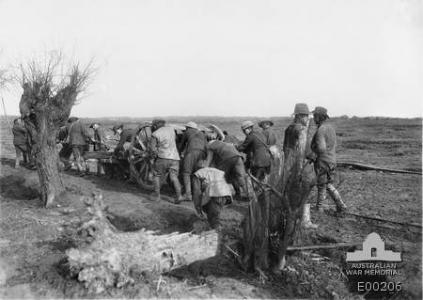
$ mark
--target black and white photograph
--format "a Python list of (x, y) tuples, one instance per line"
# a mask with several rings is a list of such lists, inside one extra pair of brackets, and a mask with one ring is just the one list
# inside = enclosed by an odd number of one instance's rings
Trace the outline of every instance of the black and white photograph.
[(422, 299), (422, 138), (423, 96), (423, 0), (0, 0), (0, 299)]

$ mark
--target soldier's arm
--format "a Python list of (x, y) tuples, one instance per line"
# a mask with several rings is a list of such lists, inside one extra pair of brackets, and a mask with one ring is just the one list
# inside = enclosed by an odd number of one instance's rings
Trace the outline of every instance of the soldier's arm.
[(182, 136), (180, 143), (181, 149), (182, 150), (186, 147), (188, 140), (188, 135), (186, 131), (185, 131)]
[(213, 151), (209, 149), (207, 151), (207, 156), (205, 166), (208, 167), (210, 166), (213, 159)]
[(158, 154), (158, 142), (157, 137), (153, 135), (151, 139), (150, 140), (150, 148), (154, 156), (157, 156)]
[(241, 152), (247, 152), (249, 148), (252, 141), (252, 134), (248, 135), (242, 143), (236, 146), (237, 150)]

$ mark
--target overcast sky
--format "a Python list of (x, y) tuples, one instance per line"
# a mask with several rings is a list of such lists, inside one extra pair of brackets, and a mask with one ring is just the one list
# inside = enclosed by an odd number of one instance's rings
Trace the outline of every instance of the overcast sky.
[[(72, 114), (85, 117), (118, 116), (144, 117), (173, 115), (278, 116), (291, 115), (295, 102), (307, 102), (312, 108), (316, 105), (327, 106), (330, 115), (385, 116), (413, 117), (422, 115), (423, 83), (423, 0), (348, 0), (271, 1), (229, 0), (186, 0), (172, 1), (152, 0), (116, 1), (0, 0), (0, 61), (3, 66), (11, 66), (50, 50), (62, 49), (65, 54), (85, 62), (94, 57), (99, 70), (86, 96), (74, 109)], [(3, 93), (8, 114), (17, 114), (21, 90), (17, 88)]]

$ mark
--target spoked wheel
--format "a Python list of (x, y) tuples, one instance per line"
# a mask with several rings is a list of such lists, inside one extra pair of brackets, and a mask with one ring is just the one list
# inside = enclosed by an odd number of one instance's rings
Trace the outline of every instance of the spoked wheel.
[(151, 137), (151, 124), (146, 123), (138, 128), (136, 134), (131, 141), (131, 145), (129, 158), (131, 176), (139, 185), (143, 189), (150, 191), (154, 191), (154, 185), (152, 171), (153, 164), (151, 159), (152, 155), (149, 149), (149, 141)]
[(131, 177), (136, 180), (136, 181), (142, 189), (144, 189), (148, 191), (153, 191), (154, 189), (154, 185), (152, 171), (152, 165), (151, 161), (149, 157), (142, 157), (140, 158), (136, 158), (130, 161), (130, 167)]

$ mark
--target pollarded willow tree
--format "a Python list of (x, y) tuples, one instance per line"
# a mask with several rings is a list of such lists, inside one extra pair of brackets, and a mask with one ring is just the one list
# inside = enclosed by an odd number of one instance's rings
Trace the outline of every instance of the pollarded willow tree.
[(59, 172), (59, 159), (56, 144), (56, 135), (59, 128), (65, 124), (78, 97), (86, 88), (93, 74), (92, 64), (82, 67), (77, 63), (67, 64), (60, 53), (52, 52), (42, 61), (32, 60), (25, 64), (20, 65), (20, 73), (19, 80), (24, 91), (19, 104), (21, 116), (29, 133), (32, 145), (32, 152), (34, 156), (41, 187), (40, 196), (46, 208), (50, 206), (66, 191)]

